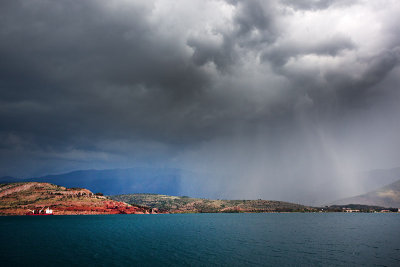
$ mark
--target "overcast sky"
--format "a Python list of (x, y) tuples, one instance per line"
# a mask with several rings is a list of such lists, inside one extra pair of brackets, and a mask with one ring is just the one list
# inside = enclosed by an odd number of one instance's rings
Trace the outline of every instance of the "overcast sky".
[(187, 194), (233, 198), (262, 198), (312, 202), (346, 196), (356, 191), (358, 180), (352, 176), (359, 171), (400, 166), (400, 67), (400, 3), (396, 0), (303, 0), (240, 1), (206, 0), (154, 0), (133, 1), (125, 0), (61, 1), (39, 0), (2, 0), (0, 4), (0, 174), (24, 177), (82, 169), (122, 168), (136, 166), (175, 167), (205, 174), (200, 178), (186, 177), (184, 187)]

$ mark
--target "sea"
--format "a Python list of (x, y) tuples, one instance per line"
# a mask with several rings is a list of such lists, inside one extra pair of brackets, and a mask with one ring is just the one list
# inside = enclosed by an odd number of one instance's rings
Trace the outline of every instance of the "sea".
[(347, 213), (239, 213), (237, 214), (169, 214), (147, 215), (92, 215), (70, 216), (22, 216), (0, 217), (0, 266), (7, 266), (400, 266), (400, 213), (385, 214)]

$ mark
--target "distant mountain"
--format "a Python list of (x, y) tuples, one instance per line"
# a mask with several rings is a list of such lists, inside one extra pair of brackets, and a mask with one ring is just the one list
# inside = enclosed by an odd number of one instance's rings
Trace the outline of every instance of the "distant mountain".
[[(101, 192), (107, 195), (115, 195), (137, 193), (148, 193), (168, 195), (176, 195), (189, 194), (199, 196), (205, 195), (197, 186), (187, 181), (203, 181), (203, 176), (211, 174), (200, 173), (196, 173), (184, 170), (172, 168), (151, 168), (135, 167), (137, 168), (121, 169), (91, 170), (81, 170), (60, 174), (22, 179), (6, 176), (0, 178), (0, 183), (27, 182), (44, 182), (56, 184), (67, 187), (75, 187), (86, 188), (94, 192)], [(359, 173), (353, 182), (357, 185), (350, 195), (361, 195), (391, 183), (400, 179), (400, 167), (397, 168), (376, 170)], [(337, 194), (332, 200), (347, 196), (343, 195), (337, 197)], [(304, 203), (310, 203), (307, 199), (303, 199)], [(183, 177), (191, 177), (185, 181)], [(196, 189), (188, 189), (191, 186)], [(307, 198), (312, 198), (308, 194)]]
[(0, 182), (42, 182), (51, 183), (67, 187), (75, 187), (86, 188), (94, 192), (101, 192), (107, 195), (111, 195), (133, 193), (147, 193), (164, 194), (179, 195), (182, 173), (180, 169), (166, 168), (131, 168), (129, 169), (90, 170), (83, 170), (75, 171), (63, 174), (53, 175), (24, 179), (18, 179), (10, 177), (1, 178)]
[(400, 180), (400, 167), (396, 167), (398, 168), (384, 169), (378, 169), (359, 173), (359, 177), (362, 179), (359, 179), (360, 183), (360, 186), (363, 190), (362, 194), (363, 193), (369, 192), (384, 186), (392, 183), (398, 180)]
[(362, 195), (357, 196), (336, 201), (332, 204), (340, 205), (347, 204), (357, 204), (370, 205), (386, 207), (400, 208), (400, 180), (395, 182), (381, 188)]
[(5, 177), (0, 177), (0, 183), (11, 183), (20, 181), (22, 180), (9, 176), (3, 176)]

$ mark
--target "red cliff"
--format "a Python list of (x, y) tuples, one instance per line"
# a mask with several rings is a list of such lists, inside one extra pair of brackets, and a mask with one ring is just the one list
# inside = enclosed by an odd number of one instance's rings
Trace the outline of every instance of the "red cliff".
[(69, 215), (92, 214), (143, 214), (156, 213), (152, 209), (137, 206), (118, 201), (111, 200), (103, 196), (95, 194), (86, 189), (76, 188), (67, 189), (67, 188), (47, 183), (29, 182), (31, 183), (22, 183), (0, 184), (0, 215), (24, 215), (30, 210), (40, 209), (47, 207), (53, 210), (54, 215)]

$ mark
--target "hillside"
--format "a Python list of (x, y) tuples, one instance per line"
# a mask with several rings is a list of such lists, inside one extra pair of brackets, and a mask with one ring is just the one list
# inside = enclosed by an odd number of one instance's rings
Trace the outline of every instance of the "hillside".
[(196, 198), (172, 196), (152, 194), (130, 194), (126, 195), (120, 195), (109, 197), (117, 201), (122, 201), (127, 203), (150, 207), (151, 208), (156, 208), (162, 211), (177, 213), (218, 212), (269, 212), (302, 211), (311, 211), (314, 209), (302, 205), (279, 201), (259, 200), (213, 200)]
[(395, 182), (381, 188), (362, 195), (357, 196), (344, 199), (336, 201), (332, 204), (358, 204), (369, 205), (380, 206), (390, 208), (390, 207), (395, 208), (400, 208), (400, 180)]
[(30, 210), (36, 210), (48, 207), (53, 210), (55, 215), (96, 214), (141, 214), (151, 212), (151, 209), (131, 205), (121, 202), (108, 199), (103, 196), (94, 194), (90, 191), (86, 189), (76, 188), (68, 188), (48, 183), (29, 182), (23, 183), (0, 184), (0, 215), (24, 215)]

